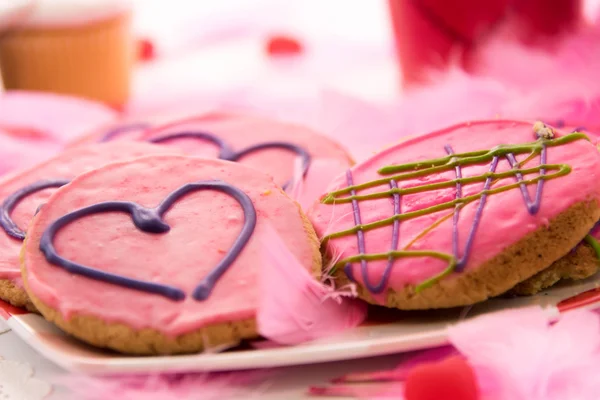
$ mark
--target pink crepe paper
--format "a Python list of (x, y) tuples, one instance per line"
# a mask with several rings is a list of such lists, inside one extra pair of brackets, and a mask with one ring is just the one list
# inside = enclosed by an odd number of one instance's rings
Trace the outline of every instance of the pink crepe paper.
[(361, 301), (343, 296), (335, 296), (333, 288), (325, 286), (313, 277), (289, 250), (276, 231), (270, 226), (266, 226), (261, 233), (263, 254), (263, 263), (259, 278), (259, 289), (260, 297), (257, 315), (258, 331), (264, 337), (279, 344), (292, 345), (336, 334), (357, 326), (365, 320), (367, 310), (366, 305)]

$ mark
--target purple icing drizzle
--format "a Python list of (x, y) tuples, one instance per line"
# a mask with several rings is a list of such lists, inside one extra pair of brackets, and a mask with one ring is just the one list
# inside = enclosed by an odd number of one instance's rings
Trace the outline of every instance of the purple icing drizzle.
[[(452, 243), (452, 247), (454, 256), (458, 258), (458, 244), (458, 229), (459, 213), (461, 208), (461, 204), (456, 204), (453, 216)], [(462, 198), (462, 184), (459, 180), (456, 184), (456, 199)], [(462, 170), (460, 165), (455, 165), (455, 174), (457, 179), (462, 179)], [(454, 151), (450, 145), (445, 145), (444, 147), (448, 155), (453, 155)]]
[[(491, 186), (492, 178), (488, 177), (485, 182), (483, 188), (483, 192), (470, 229), (467, 238), (462, 258), (459, 254), (459, 235), (458, 226), (461, 204), (457, 204), (453, 215), (452, 230), (452, 244), (453, 254), (457, 261), (455, 270), (459, 272), (466, 266), (478, 226), (480, 222), (483, 209), (487, 200), (487, 191)], [(492, 173), (496, 171), (499, 159), (496, 155), (493, 158), (488, 172)], [(456, 188), (456, 199), (462, 198), (462, 184), (457, 181)], [(456, 179), (462, 179), (462, 171), (459, 164), (455, 168)], [(455, 153), (450, 145), (445, 145), (446, 152), (451, 155)]]
[[(532, 215), (536, 213), (540, 209), (544, 180), (542, 179), (537, 183), (535, 197), (534, 201), (532, 201), (528, 191), (527, 186), (523, 181), (523, 176), (520, 172), (515, 174), (518, 182), (521, 182), (520, 189), (528, 211)], [(509, 153), (505, 156), (513, 169), (519, 169), (519, 165), (513, 153)], [(542, 145), (542, 148), (540, 156), (540, 164), (545, 166), (547, 158), (547, 150), (546, 145)], [(540, 176), (544, 176), (546, 172), (544, 168), (540, 168)]]
[(200, 301), (207, 299), (210, 295), (216, 283), (236, 259), (247, 244), (256, 226), (257, 215), (251, 199), (241, 190), (223, 181), (200, 181), (184, 185), (171, 193), (155, 208), (147, 208), (133, 202), (119, 201), (109, 201), (96, 204), (74, 211), (59, 218), (50, 224), (43, 234), (40, 241), (40, 249), (48, 262), (64, 269), (70, 273), (84, 276), (93, 279), (131, 289), (160, 295), (176, 301), (182, 301), (187, 296), (181, 289), (171, 286), (130, 278), (89, 267), (69, 260), (59, 255), (56, 250), (53, 243), (55, 236), (61, 228), (83, 217), (104, 212), (121, 212), (129, 214), (135, 226), (140, 230), (147, 233), (160, 234), (168, 232), (171, 228), (162, 219), (163, 215), (182, 197), (192, 192), (207, 190), (212, 190), (222, 192), (234, 198), (242, 207), (244, 214), (244, 224), (235, 242), (223, 258), (194, 289), (192, 296), (195, 300)]
[[(10, 236), (21, 241), (25, 239), (25, 232), (19, 228), (10, 215), (18, 203), (28, 196), (45, 189), (52, 188), (57, 188), (69, 183), (69, 180), (42, 180), (26, 186), (15, 192), (6, 198), (0, 207), (0, 227)], [(36, 211), (36, 214), (40, 211), (41, 204)]]
[[(392, 270), (395, 260), (394, 256), (390, 256), (381, 279), (377, 286), (368, 285), (368, 289), (373, 293), (380, 293), (384, 290)], [(400, 234), (399, 230), (400, 226), (400, 221), (396, 219), (393, 223), (392, 234), (392, 240), (391, 251), (396, 251), (398, 247)], [(393, 193), (393, 209), (394, 215), (400, 215), (401, 209), (401, 199), (399, 193)], [(364, 281), (367, 283), (368, 272), (366, 266), (365, 266), (362, 271)], [(392, 190), (398, 188), (397, 182), (394, 180), (390, 180), (390, 186)]]
[[(370, 283), (368, 277), (368, 266), (366, 260), (361, 260), (361, 273), (365, 287), (372, 293), (381, 293), (384, 289), (392, 269), (395, 260), (393, 256), (390, 256), (383, 274), (379, 282), (375, 285)], [(391, 252), (397, 250), (399, 239), (399, 229), (400, 221), (396, 219), (393, 223)], [(358, 230), (357, 235), (357, 241), (360, 254), (366, 254), (366, 248), (364, 234), (363, 230)], [(353, 212), (355, 225), (361, 225), (361, 217), (358, 202), (355, 198), (352, 202)], [(399, 193), (393, 193), (393, 205), (394, 215), (399, 215), (401, 210), (401, 201)], [(351, 281), (355, 281), (352, 270), (352, 266), (349, 262), (344, 268), (346, 274)], [(348, 186), (353, 186), (353, 179), (351, 171), (349, 169), (346, 174)], [(396, 180), (390, 180), (390, 186), (392, 190), (398, 188)], [(356, 191), (352, 190), (350, 195), (355, 196)]]
[[(452, 248), (456, 264), (455, 271), (460, 272), (467, 265), (473, 243), (483, 212), (493, 180), (490, 175), (485, 180), (480, 199), (466, 241), (463, 256), (459, 256), (459, 235), (458, 226), (461, 204), (456, 205), (452, 221)], [(523, 182), (519, 185), (528, 213), (534, 215), (540, 210), (544, 179), (537, 181), (535, 198), (532, 202), (521, 172), (515, 174), (517, 182)], [(395, 259), (391, 256), (379, 283), (375, 286), (368, 281), (368, 264), (366, 260), (361, 260), (361, 273), (365, 287), (373, 294), (382, 293), (388, 281)], [(393, 223), (392, 244), (392, 251), (397, 250), (399, 239), (399, 220), (395, 219)], [(363, 229), (358, 229), (357, 234), (357, 239), (359, 255), (367, 254)], [(351, 203), (353, 209), (355, 226), (362, 226), (359, 204), (357, 199), (352, 199)], [(401, 200), (399, 193), (393, 193), (394, 205), (394, 215), (400, 215)], [(509, 162), (512, 168), (518, 170), (519, 164), (513, 153), (507, 153), (505, 157)], [(350, 281), (356, 282), (352, 270), (352, 263), (347, 263), (343, 269)], [(540, 164), (545, 165), (547, 161), (547, 146), (542, 143), (542, 149), (540, 155)], [(499, 156), (494, 156), (488, 170), (490, 174), (496, 171), (499, 161)], [(462, 199), (462, 185), (459, 180), (456, 184), (456, 199)], [(354, 186), (352, 174), (349, 169), (346, 174), (348, 187)], [(458, 163), (455, 167), (455, 174), (457, 179), (462, 179), (462, 170)], [(448, 155), (453, 155), (454, 151), (450, 145), (445, 145), (444, 148)], [(398, 187), (396, 181), (392, 180), (389, 185), (393, 189)], [(546, 172), (545, 168), (540, 168), (540, 176), (544, 176)], [(351, 189), (350, 196), (356, 196), (356, 189)]]
[[(256, 151), (275, 148), (287, 150), (295, 153), (301, 157), (303, 176), (306, 174), (310, 165), (311, 157), (307, 150), (300, 146), (287, 142), (267, 142), (254, 145), (236, 152), (222, 139), (212, 134), (203, 132), (186, 131), (164, 135), (148, 139), (152, 143), (161, 143), (172, 140), (181, 139), (194, 139), (207, 141), (212, 143), (218, 147), (219, 151), (218, 159), (236, 162), (245, 156)], [(282, 186), (285, 190), (290, 182), (288, 181)]]
[(99, 142), (106, 142), (110, 141), (123, 134), (127, 132), (139, 130), (139, 131), (143, 131), (151, 127), (151, 125), (147, 123), (130, 123), (132, 124), (122, 125), (112, 129), (105, 133), (99, 140)]
[[(478, 207), (474, 216), (470, 230), (466, 242), (463, 256), (459, 259), (458, 250), (454, 255), (457, 260), (456, 271), (460, 272), (467, 264), (473, 242), (481, 217), (488, 196), (487, 191), (490, 189), (492, 181), (492, 177), (488, 177), (485, 181)], [(499, 158), (498, 156), (494, 156), (491, 163), (489, 170), (491, 173), (495, 172), (498, 164)], [(458, 231), (458, 218), (453, 219), (453, 231)], [(453, 238), (453, 248), (458, 249), (458, 233), (457, 235), (455, 244)]]
[[(352, 199), (352, 203), (354, 222), (356, 226), (362, 225), (360, 212), (360, 208), (356, 199)], [(364, 233), (361, 228), (357, 232), (357, 244), (359, 252), (361, 255), (366, 253), (366, 249), (365, 242)], [(345, 273), (351, 281), (355, 281), (352, 271), (352, 266), (349, 262), (344, 268)], [(349, 169), (346, 173), (347, 182), (348, 186), (354, 186), (352, 174)], [(367, 260), (361, 260), (361, 270), (365, 271), (367, 267)], [(356, 192), (353, 188), (350, 193), (352, 196), (356, 196)]]
[(565, 121), (562, 119), (557, 120), (554, 124), (558, 129), (559, 127), (559, 129), (564, 127), (565, 125)]

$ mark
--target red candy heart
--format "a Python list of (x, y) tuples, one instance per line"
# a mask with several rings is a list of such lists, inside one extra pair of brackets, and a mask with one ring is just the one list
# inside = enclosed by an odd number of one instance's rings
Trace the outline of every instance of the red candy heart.
[(469, 364), (461, 356), (453, 356), (436, 363), (429, 363), (420, 365), (411, 370), (408, 375), (405, 386), (405, 400), (479, 400), (479, 392), (474, 373)]

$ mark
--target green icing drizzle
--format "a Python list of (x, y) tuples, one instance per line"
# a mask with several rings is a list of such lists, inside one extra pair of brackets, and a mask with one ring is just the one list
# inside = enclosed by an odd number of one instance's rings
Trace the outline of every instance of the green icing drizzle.
[(600, 244), (592, 235), (588, 234), (584, 239), (585, 242), (592, 247), (592, 248), (595, 252), (598, 259), (600, 259)]
[[(536, 167), (521, 169), (521, 163), (511, 170), (503, 172), (487, 172), (477, 176), (455, 179), (443, 182), (427, 184), (406, 188), (392, 188), (382, 192), (359, 195), (355, 194), (359, 191), (383, 185), (389, 185), (390, 181), (403, 181), (452, 170), (458, 167), (488, 163), (495, 157), (506, 156), (510, 154), (517, 155), (529, 153), (531, 158), (540, 154), (545, 147), (555, 147), (578, 140), (590, 140), (584, 133), (575, 132), (555, 139), (540, 139), (530, 143), (513, 145), (500, 145), (490, 150), (483, 150), (454, 154), (434, 159), (397, 165), (386, 166), (378, 170), (379, 175), (392, 175), (381, 179), (354, 185), (329, 193), (320, 201), (325, 204), (350, 203), (390, 197), (396, 195), (404, 195), (418, 193), (479, 182), (483, 182), (489, 179), (498, 180), (512, 177), (517, 178), (528, 174), (546, 172), (530, 179), (517, 179), (516, 183), (480, 191), (476, 194), (459, 198), (422, 209), (392, 216), (378, 221), (365, 224), (357, 224), (352, 228), (326, 235), (322, 239), (324, 246), (329, 240), (375, 229), (393, 224), (397, 221), (403, 221), (449, 209), (456, 210), (479, 199), (484, 195), (491, 195), (519, 188), (523, 184), (528, 185), (565, 176), (571, 172), (571, 167), (566, 164), (542, 164)], [(405, 249), (374, 254), (360, 254), (339, 260), (333, 266), (334, 270), (350, 263), (379, 260), (393, 260), (409, 257), (434, 257), (448, 262), (448, 266), (440, 273), (416, 286), (415, 291), (418, 292), (431, 286), (443, 277), (453, 272), (457, 265), (458, 261), (455, 255), (437, 251), (417, 251)], [(595, 250), (600, 258), (600, 244), (592, 238), (593, 243), (588, 241), (589, 235), (586, 240)]]

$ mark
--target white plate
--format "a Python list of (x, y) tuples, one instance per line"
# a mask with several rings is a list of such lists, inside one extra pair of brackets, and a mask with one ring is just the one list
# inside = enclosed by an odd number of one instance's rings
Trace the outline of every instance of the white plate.
[(402, 312), (376, 308), (365, 325), (337, 336), (296, 346), (255, 349), (234, 349), (220, 353), (208, 353), (193, 355), (153, 357), (130, 357), (90, 347), (66, 335), (38, 315), (24, 312), (5, 303), (0, 303), (0, 315), (6, 319), (10, 327), (26, 342), (51, 361), (70, 371), (91, 374), (200, 371), (214, 371), (265, 368), (345, 360), (404, 352), (439, 346), (447, 343), (447, 326), (463, 319), (504, 309), (539, 305), (547, 309), (549, 317), (575, 308), (600, 306), (600, 275), (584, 281), (560, 286), (535, 296), (509, 299), (495, 299), (469, 308), (428, 312)]

